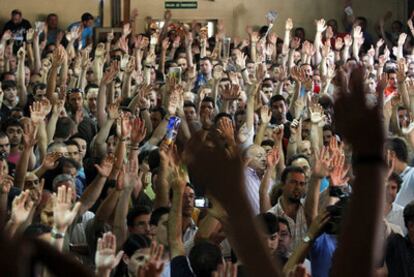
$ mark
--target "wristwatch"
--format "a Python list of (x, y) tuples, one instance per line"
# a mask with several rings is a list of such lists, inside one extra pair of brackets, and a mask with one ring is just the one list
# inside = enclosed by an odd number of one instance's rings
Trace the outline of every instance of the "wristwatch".
[(303, 242), (308, 243), (312, 242), (312, 239), (308, 236), (310, 235), (307, 235), (303, 238)]
[(60, 232), (54, 228), (52, 228), (51, 233), (51, 237), (55, 239), (60, 239), (64, 238), (65, 234), (65, 232)]

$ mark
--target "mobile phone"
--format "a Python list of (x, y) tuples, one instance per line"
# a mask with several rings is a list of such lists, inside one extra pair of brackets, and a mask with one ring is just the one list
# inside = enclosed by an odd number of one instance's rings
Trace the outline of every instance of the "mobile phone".
[(182, 68), (180, 67), (170, 67), (169, 69), (169, 73), (167, 74), (171, 77), (173, 77), (179, 82), (177, 83), (181, 83), (182, 77)]
[(209, 202), (207, 198), (204, 197), (200, 197), (195, 199), (195, 207), (198, 208), (208, 208), (209, 206)]
[(178, 131), (181, 121), (181, 120), (179, 117), (173, 116), (171, 117), (170, 118), (167, 127), (167, 131), (165, 141), (168, 145), (172, 144), (175, 141)]
[(353, 14), (353, 10), (351, 6), (347, 6), (344, 10), (345, 14), (348, 16), (352, 16)]

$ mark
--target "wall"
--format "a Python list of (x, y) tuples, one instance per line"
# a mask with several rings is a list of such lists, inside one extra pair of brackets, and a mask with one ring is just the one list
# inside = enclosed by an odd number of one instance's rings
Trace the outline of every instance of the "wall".
[(80, 21), (81, 14), (84, 12), (89, 12), (94, 15), (98, 15), (98, 8), (99, 0), (26, 0), (0, 0), (0, 23), (3, 24), (9, 20), (11, 11), (16, 8), (21, 10), (25, 19), (29, 20), (32, 24), (38, 20), (45, 20), (48, 13), (55, 13), (59, 15), (60, 27), (65, 29), (71, 22)]
[[(283, 35), (284, 22), (288, 16), (292, 18), (295, 26), (304, 26), (309, 36), (313, 36), (314, 30), (314, 19), (322, 16), (326, 19), (334, 17), (340, 19), (342, 14), (343, 4), (342, 0), (225, 0), (209, 1), (205, 0), (198, 0), (198, 10), (173, 10), (173, 17), (183, 19), (223, 19), (225, 23), (228, 34), (240, 36), (245, 36), (244, 30), (246, 25), (257, 25), (265, 23), (265, 14), (270, 10), (278, 10), (279, 16), (274, 29), (279, 35)], [(97, 16), (99, 0), (0, 0), (0, 20), (2, 24), (9, 19), (11, 10), (15, 8), (21, 9), (25, 17), (32, 22), (44, 18), (47, 13), (54, 12), (60, 16), (61, 27), (66, 27), (69, 23), (79, 20), (80, 15), (86, 10)], [(400, 18), (405, 22), (406, 9), (405, 4), (407, 0), (360, 0), (353, 3), (355, 14), (364, 15), (368, 18), (372, 30), (373, 23), (388, 10), (393, 11), (393, 19)], [(131, 9), (136, 7), (141, 11), (136, 24), (137, 30), (142, 30), (145, 18), (150, 15), (154, 18), (162, 19), (164, 8), (164, 0), (131, 0)], [(109, 27), (110, 21), (110, 0), (105, 0), (104, 24)]]

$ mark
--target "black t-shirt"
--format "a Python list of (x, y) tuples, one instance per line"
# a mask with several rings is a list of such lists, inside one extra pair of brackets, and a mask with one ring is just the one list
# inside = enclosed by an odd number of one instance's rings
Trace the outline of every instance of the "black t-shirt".
[(194, 274), (192, 273), (188, 264), (186, 256), (177, 256), (171, 260), (170, 267), (171, 277), (194, 277)]
[(12, 37), (14, 40), (15, 47), (13, 48), (20, 47), (26, 39), (26, 31), (31, 28), (31, 25), (29, 21), (25, 19), (21, 19), (23, 20), (19, 24), (14, 24), (11, 20), (6, 23), (3, 29), (3, 34), (6, 30), (10, 30), (13, 34)]
[(408, 237), (404, 237), (398, 234), (392, 234), (388, 239), (385, 259), (389, 274), (388, 277), (414, 277), (414, 245), (409, 241)]

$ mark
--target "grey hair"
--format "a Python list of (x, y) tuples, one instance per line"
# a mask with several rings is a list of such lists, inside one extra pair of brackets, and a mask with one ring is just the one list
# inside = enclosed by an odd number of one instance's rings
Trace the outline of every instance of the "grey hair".
[(71, 175), (67, 174), (60, 174), (54, 178), (52, 186), (53, 186), (53, 190), (56, 191), (57, 187), (58, 184), (64, 182), (68, 181), (72, 182), (73, 186), (73, 189), (75, 189), (75, 180)]

